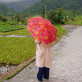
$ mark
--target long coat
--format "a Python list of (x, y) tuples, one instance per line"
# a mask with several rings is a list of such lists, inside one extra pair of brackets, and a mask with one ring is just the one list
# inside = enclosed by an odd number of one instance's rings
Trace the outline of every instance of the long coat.
[(40, 41), (36, 40), (35, 39), (36, 47), (36, 66), (40, 67), (44, 67), (51, 68), (52, 64), (51, 51), (51, 49), (52, 43), (46, 44), (42, 42), (40, 44)]

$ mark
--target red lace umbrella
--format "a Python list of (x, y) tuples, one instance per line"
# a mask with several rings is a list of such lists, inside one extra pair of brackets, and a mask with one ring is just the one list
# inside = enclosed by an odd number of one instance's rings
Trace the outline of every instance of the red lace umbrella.
[(40, 17), (29, 18), (27, 26), (28, 31), (29, 30), (33, 37), (35, 39), (45, 43), (46, 44), (52, 43), (52, 42), (57, 40), (57, 30), (56, 29), (49, 20), (47, 20), (40, 16)]

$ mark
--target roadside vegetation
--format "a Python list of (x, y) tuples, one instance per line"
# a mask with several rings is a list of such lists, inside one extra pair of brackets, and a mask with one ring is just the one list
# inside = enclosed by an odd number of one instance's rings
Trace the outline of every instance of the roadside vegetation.
[(73, 24), (78, 25), (82, 25), (82, 16), (81, 15), (77, 16), (77, 14), (74, 20), (70, 20), (65, 23), (68, 24)]

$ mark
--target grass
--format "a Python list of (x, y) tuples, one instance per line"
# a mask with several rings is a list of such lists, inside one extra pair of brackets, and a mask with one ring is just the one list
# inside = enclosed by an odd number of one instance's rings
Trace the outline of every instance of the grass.
[(80, 15), (81, 16), (76, 16), (76, 19), (73, 21), (71, 20), (66, 23), (67, 24), (73, 24), (78, 25), (82, 25), (82, 16)]
[(0, 25), (0, 32), (6, 32), (18, 30), (22, 28), (26, 28), (25, 27), (24, 25), (11, 25), (5, 24), (7, 25)]
[(54, 24), (55, 28), (56, 26), (57, 32), (57, 37), (59, 37), (63, 35), (66, 31), (65, 27), (64, 29), (62, 25)]
[(22, 29), (20, 30), (12, 31), (3, 33), (2, 31), (0, 34), (1, 35), (24, 35), (31, 36), (30, 32), (26, 29)]
[[(22, 29), (20, 30), (12, 31), (3, 33), (2, 31), (0, 34), (1, 35), (24, 35), (31, 36), (30, 32), (26, 29)], [(56, 26), (57, 32), (57, 36), (59, 37), (67, 30), (65, 29), (64, 29), (62, 25), (54, 24), (55, 28)]]
[(7, 38), (9, 37), (4, 38), (6, 37), (0, 37), (0, 63), (13, 64), (17, 64), (17, 65), (24, 62), (25, 61), (32, 57), (35, 53), (36, 45), (33, 38), (18, 38), (12, 37), (14, 38), (11, 37)]
[[(36, 45), (33, 38), (24, 38), (10, 37), (0, 37), (0, 63), (13, 64), (17, 64), (17, 65), (21, 63), (22, 63), (27, 60), (33, 56), (34, 56), (36, 48)], [(0, 35), (26, 35), (31, 36), (30, 32), (26, 29), (21, 29), (23, 30), (9, 31), (11, 32), (0, 33)], [(54, 25), (57, 29), (57, 35), (58, 37), (62, 36), (62, 33), (63, 35), (65, 31), (66, 33), (66, 29), (63, 28), (63, 26), (54, 24)]]

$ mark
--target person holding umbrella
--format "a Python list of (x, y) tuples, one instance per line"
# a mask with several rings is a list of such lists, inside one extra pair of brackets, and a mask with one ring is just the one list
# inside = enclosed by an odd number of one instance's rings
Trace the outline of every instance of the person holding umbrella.
[(28, 20), (27, 28), (30, 32), (35, 40), (36, 46), (36, 66), (40, 67), (39, 68), (37, 75), (37, 79), (40, 81), (43, 81), (43, 77), (45, 79), (49, 79), (49, 73), (50, 69), (52, 66), (51, 52), (52, 42), (56, 41), (57, 39), (57, 31), (55, 27), (53, 26), (49, 20), (47, 20), (44, 18), (40, 16), (41, 17), (37, 17), (31, 18)]

